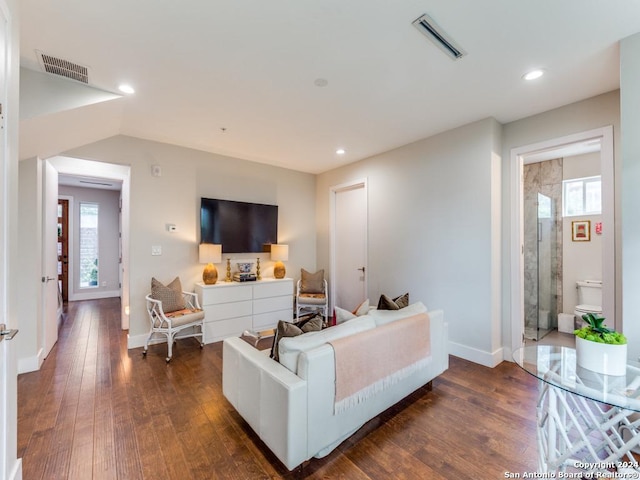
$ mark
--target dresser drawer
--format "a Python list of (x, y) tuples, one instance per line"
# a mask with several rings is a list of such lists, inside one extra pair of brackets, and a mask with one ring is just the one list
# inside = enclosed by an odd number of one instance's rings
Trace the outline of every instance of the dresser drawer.
[(222, 340), (230, 336), (239, 336), (246, 330), (252, 330), (252, 316), (247, 316), (213, 322), (205, 322), (204, 335), (204, 343), (210, 343)]
[(201, 291), (201, 295), (200, 299), (201, 306), (223, 303), (236, 302), (252, 299), (252, 293), (250, 288), (245, 288), (242, 285), (238, 286), (234, 285), (230, 286), (223, 285), (218, 287), (200, 287), (198, 293)]
[(253, 311), (254, 315), (263, 313), (276, 311), (289, 309), (293, 308), (293, 301), (291, 296), (282, 296), (278, 297), (264, 298), (253, 300)]
[(291, 322), (293, 319), (293, 308), (288, 308), (290, 309), (258, 314), (253, 316), (253, 331), (261, 331), (269, 329), (276, 328), (279, 320)]
[(255, 299), (289, 295), (289, 297), (293, 295), (293, 280), (283, 280), (281, 281), (266, 281), (263, 283), (258, 283), (253, 286), (254, 290), (253, 298)]
[(232, 303), (223, 303), (212, 305), (205, 305), (203, 309), (205, 313), (205, 322), (215, 322), (227, 319), (252, 315), (252, 303), (249, 299), (249, 301), (236, 302)]

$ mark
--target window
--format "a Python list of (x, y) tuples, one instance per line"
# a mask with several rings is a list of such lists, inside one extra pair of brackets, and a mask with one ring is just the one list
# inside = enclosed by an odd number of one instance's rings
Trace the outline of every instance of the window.
[(563, 216), (568, 217), (573, 216), (601, 214), (601, 176), (590, 177), (566, 180), (563, 181)]
[(80, 287), (85, 288), (93, 288), (98, 287), (98, 204), (80, 202)]

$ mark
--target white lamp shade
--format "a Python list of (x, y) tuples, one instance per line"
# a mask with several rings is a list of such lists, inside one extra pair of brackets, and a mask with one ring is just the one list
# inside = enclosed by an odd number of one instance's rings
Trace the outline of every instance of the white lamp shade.
[(199, 263), (207, 264), (210, 263), (220, 263), (222, 260), (222, 245), (218, 244), (211, 244), (203, 243), (199, 245)]
[(288, 261), (288, 245), (280, 244), (271, 244), (271, 259), (275, 261)]

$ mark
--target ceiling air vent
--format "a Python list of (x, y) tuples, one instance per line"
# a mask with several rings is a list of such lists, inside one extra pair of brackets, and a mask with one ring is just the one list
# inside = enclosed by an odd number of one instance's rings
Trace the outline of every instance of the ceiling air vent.
[(428, 38), (438, 47), (455, 60), (462, 57), (467, 54), (431, 19), (428, 15), (424, 14), (412, 22), (415, 27)]
[(74, 63), (70, 61), (62, 59), (36, 51), (41, 68), (46, 72), (67, 78), (87, 84), (89, 83), (88, 78), (88, 67)]

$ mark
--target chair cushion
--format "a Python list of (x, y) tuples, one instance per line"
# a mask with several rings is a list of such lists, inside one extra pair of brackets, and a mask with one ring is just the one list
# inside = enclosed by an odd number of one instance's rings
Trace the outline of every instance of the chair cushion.
[(302, 304), (309, 305), (324, 305), (326, 302), (326, 298), (325, 294), (311, 293), (301, 293), (298, 297), (298, 303), (302, 305)]
[[(197, 309), (182, 309), (164, 315), (168, 318), (172, 320), (172, 327), (174, 328), (178, 327), (202, 320), (204, 319), (205, 315), (203, 310)], [(157, 327), (164, 328), (168, 328), (167, 322), (163, 321), (161, 325), (154, 325)], [(157, 319), (156, 324), (160, 323)]]
[(310, 273), (303, 269), (301, 269), (300, 293), (324, 293), (324, 268), (314, 273)]
[(186, 305), (183, 297), (181, 283), (179, 277), (176, 277), (173, 281), (166, 286), (156, 279), (152, 277), (151, 284), (151, 297), (162, 302), (162, 309), (165, 314), (184, 309)]

